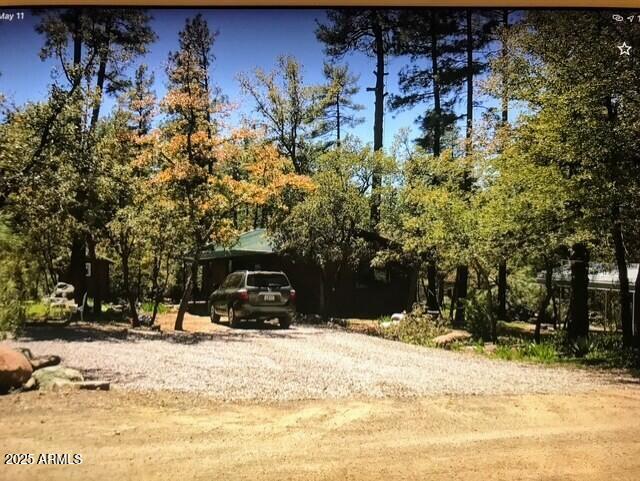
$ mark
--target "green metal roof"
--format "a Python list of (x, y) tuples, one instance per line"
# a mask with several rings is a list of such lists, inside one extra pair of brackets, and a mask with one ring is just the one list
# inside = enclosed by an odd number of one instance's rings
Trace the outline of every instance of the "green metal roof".
[(210, 245), (206, 246), (202, 251), (200, 256), (201, 260), (206, 260), (235, 257), (247, 255), (264, 254), (273, 254), (274, 250), (266, 234), (266, 229), (259, 228), (245, 233), (239, 236), (238, 241), (233, 246), (226, 248), (220, 246)]

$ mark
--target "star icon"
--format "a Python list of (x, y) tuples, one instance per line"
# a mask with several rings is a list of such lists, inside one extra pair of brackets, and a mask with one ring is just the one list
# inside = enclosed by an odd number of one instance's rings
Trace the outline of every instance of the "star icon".
[(630, 56), (630, 51), (632, 47), (626, 44), (624, 41), (622, 45), (618, 45), (617, 47), (620, 51), (620, 55), (625, 55)]

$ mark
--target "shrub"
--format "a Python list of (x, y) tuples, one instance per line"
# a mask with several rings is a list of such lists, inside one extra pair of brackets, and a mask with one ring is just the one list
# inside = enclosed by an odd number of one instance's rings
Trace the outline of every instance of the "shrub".
[(29, 295), (28, 290), (32, 274), (31, 266), (27, 263), (28, 254), (24, 252), (24, 247), (21, 239), (10, 230), (0, 218), (0, 331), (17, 332), (26, 319), (26, 302)]
[(508, 320), (518, 320), (527, 322), (536, 313), (543, 291), (543, 287), (536, 282), (535, 273), (527, 269), (520, 269), (510, 274), (509, 278), (508, 301), (509, 307)]
[(598, 333), (592, 332), (589, 338), (583, 338), (575, 342), (571, 342), (567, 339), (566, 333), (560, 332), (554, 338), (554, 343), (559, 352), (564, 356), (585, 365), (599, 365), (604, 367), (619, 368), (640, 368), (640, 348), (624, 347), (621, 333)]
[(416, 306), (401, 322), (380, 331), (382, 336), (386, 338), (412, 344), (427, 346), (431, 346), (433, 338), (445, 333), (449, 330), (443, 321), (437, 317), (429, 315), (422, 306)]
[(491, 339), (491, 325), (493, 314), (488, 307), (487, 296), (487, 292), (475, 290), (470, 293), (465, 302), (465, 317), (467, 329), (475, 339), (480, 339), (487, 340)]

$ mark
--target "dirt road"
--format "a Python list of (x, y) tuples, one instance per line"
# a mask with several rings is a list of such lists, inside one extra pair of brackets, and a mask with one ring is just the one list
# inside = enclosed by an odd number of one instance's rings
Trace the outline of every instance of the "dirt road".
[(182, 394), (147, 394), (124, 392), (29, 393), (0, 398), (0, 443), (4, 452), (27, 453), (81, 453), (84, 463), (73, 466), (0, 466), (0, 480), (197, 479), (202, 480), (410, 480), (636, 480), (640, 478), (640, 391), (633, 389), (600, 391), (573, 395), (455, 396), (408, 399), (360, 400), (324, 400), (271, 404), (225, 404), (206, 398)]

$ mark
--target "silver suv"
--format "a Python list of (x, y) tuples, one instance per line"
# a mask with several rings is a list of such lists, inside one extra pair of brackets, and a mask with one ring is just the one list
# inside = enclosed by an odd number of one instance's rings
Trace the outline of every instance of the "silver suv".
[(295, 312), (295, 305), (296, 293), (287, 277), (283, 272), (266, 271), (237, 271), (228, 275), (222, 284), (211, 295), (209, 299), (209, 310), (212, 322), (219, 322), (222, 315), (226, 316), (230, 325), (235, 328), (243, 319), (256, 319), (259, 323), (267, 319), (277, 318), (281, 327), (287, 329)]

